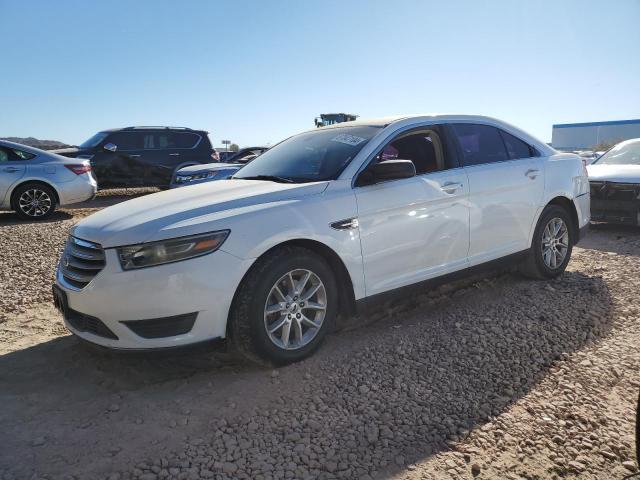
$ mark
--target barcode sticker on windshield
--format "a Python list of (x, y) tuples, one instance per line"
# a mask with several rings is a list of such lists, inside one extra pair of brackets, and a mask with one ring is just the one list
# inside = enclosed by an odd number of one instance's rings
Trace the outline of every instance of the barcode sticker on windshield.
[(331, 141), (339, 142), (348, 145), (355, 146), (361, 143), (367, 139), (360, 137), (348, 134), (341, 134), (331, 139)]

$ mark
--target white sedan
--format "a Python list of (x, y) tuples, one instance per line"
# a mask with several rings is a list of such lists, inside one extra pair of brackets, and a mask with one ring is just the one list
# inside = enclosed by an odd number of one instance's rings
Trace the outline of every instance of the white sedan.
[(90, 200), (97, 192), (97, 183), (91, 172), (91, 166), (88, 160), (71, 159), (46, 151), (11, 142), (0, 140), (0, 209), (14, 210), (21, 219), (42, 220), (52, 215), (58, 205), (65, 205)]
[(633, 225), (640, 225), (640, 137), (621, 142), (602, 155), (592, 164), (587, 166), (591, 188), (592, 208), (592, 220)]
[(520, 265), (525, 274), (542, 279), (560, 276), (568, 263), (572, 249), (589, 222), (589, 185), (582, 161), (575, 154), (563, 154), (507, 123), (481, 116), (425, 115), (343, 123), (292, 136), (264, 153), (229, 179), (158, 193), (113, 206), (84, 219), (74, 227), (56, 273), (55, 300), (69, 329), (84, 340), (116, 349), (154, 349), (180, 346), (229, 337), (246, 356), (284, 363), (303, 359), (318, 347), (339, 313), (349, 314), (408, 291), (424, 291), (434, 284), (504, 262)]

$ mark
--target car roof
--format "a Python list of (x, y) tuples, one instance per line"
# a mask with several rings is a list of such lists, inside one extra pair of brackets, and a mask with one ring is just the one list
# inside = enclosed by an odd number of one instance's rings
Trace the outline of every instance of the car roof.
[(172, 131), (191, 132), (195, 133), (208, 134), (208, 132), (204, 130), (193, 129), (186, 127), (162, 126), (127, 126), (129, 127), (112, 128), (108, 129), (104, 129), (99, 132), (104, 133), (111, 133), (125, 131)]
[(427, 113), (423, 114), (413, 114), (389, 116), (365, 119), (359, 119), (352, 121), (339, 123), (319, 128), (327, 129), (354, 126), (367, 126), (384, 127), (403, 120), (412, 119), (419, 120), (417, 119), (431, 120), (454, 121), (458, 120), (463, 121), (476, 121), (505, 123), (502, 121), (488, 116), (478, 115), (454, 114), (432, 113)]
[(459, 122), (473, 123), (476, 122), (491, 125), (503, 129), (512, 134), (535, 146), (543, 155), (552, 155), (557, 153), (554, 149), (535, 137), (515, 126), (506, 122), (492, 117), (480, 115), (454, 114), (436, 113), (428, 113), (424, 114), (417, 114), (401, 115), (367, 119), (360, 119), (353, 121), (340, 123), (324, 127), (317, 128), (314, 130), (337, 129), (356, 126), (368, 126), (385, 128), (394, 124), (404, 124), (409, 125), (423, 121)]

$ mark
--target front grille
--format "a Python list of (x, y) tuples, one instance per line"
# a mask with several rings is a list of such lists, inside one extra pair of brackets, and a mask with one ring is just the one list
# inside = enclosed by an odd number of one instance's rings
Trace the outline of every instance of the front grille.
[(101, 337), (118, 340), (118, 338), (100, 319), (76, 311), (68, 307), (65, 311), (65, 318), (70, 325), (80, 332), (88, 332)]
[(100, 245), (70, 236), (66, 244), (59, 266), (60, 272), (67, 283), (73, 287), (80, 289), (84, 288), (105, 266), (105, 256), (104, 251)]
[(591, 197), (591, 214), (592, 220), (599, 221), (609, 221), (634, 225), (638, 224), (640, 208), (640, 184), (611, 182), (603, 181), (590, 181)]
[(146, 338), (159, 338), (170, 337), (185, 334), (191, 331), (197, 317), (197, 313), (190, 313), (169, 317), (132, 321), (124, 321), (120, 322), (127, 326), (135, 333), (141, 337)]

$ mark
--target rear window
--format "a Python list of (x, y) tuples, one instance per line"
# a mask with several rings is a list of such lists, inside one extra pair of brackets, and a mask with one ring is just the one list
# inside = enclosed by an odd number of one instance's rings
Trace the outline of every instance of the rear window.
[(509, 159), (503, 140), (498, 129), (492, 126), (476, 124), (454, 124), (452, 126), (462, 151), (464, 166), (470, 166), (504, 161)]
[(514, 136), (506, 132), (501, 130), (500, 133), (503, 139), (510, 159), (517, 159), (528, 158), (534, 156), (534, 152), (532, 148), (528, 144)]

